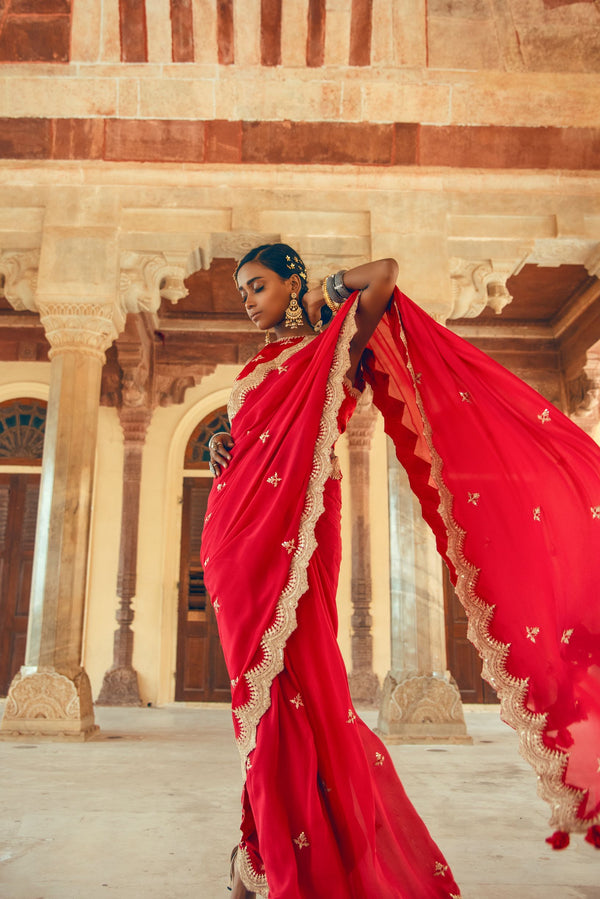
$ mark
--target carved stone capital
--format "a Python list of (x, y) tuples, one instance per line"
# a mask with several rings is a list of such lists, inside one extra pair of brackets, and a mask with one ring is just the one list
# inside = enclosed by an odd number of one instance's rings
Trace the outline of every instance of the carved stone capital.
[(50, 359), (63, 352), (77, 352), (97, 358), (103, 363), (105, 359), (105, 351), (116, 338), (123, 327), (124, 317), (118, 306), (113, 303), (102, 304), (81, 302), (77, 303), (64, 303), (39, 301), (38, 306), (40, 319), (51, 347), (49, 354)]
[(35, 311), (35, 296), (37, 285), (37, 278), (40, 254), (40, 250), (31, 250), (27, 251), (5, 251), (0, 253), (0, 275), (4, 275), (4, 296), (16, 311), (30, 310)]
[(121, 303), (126, 312), (156, 312), (160, 306), (162, 296), (174, 303), (188, 294), (183, 282), (186, 274), (185, 265), (171, 263), (164, 254), (141, 254), (133, 252), (126, 252), (121, 255), (120, 290)]
[(506, 307), (513, 299), (506, 286), (506, 282), (515, 269), (515, 265), (511, 263), (497, 263), (490, 260), (475, 262), (454, 257), (450, 261), (450, 273), (452, 289), (452, 304), (451, 319), (477, 317), (488, 305), (498, 315)]
[(600, 422), (600, 340), (590, 348), (586, 355), (586, 362), (578, 378), (567, 382), (569, 414), (572, 420), (590, 434), (594, 431)]
[(471, 738), (467, 734), (460, 694), (456, 684), (446, 677), (416, 672), (404, 672), (390, 671), (385, 679), (378, 728), (388, 743), (448, 742), (453, 743), (472, 743)]
[(32, 671), (24, 668), (14, 678), (8, 693), (4, 715), (0, 729), (0, 735), (4, 737), (35, 736), (80, 740), (88, 739), (99, 729), (95, 724), (91, 688), (87, 673), (82, 669), (71, 679), (52, 668), (40, 667)]

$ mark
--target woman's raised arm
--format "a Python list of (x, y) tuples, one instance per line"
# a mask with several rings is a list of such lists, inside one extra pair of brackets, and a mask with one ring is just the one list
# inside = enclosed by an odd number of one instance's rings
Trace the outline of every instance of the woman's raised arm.
[[(356, 319), (357, 332), (352, 341), (350, 348), (351, 363), (347, 376), (354, 382), (362, 355), (386, 308), (392, 295), (398, 274), (398, 263), (393, 258), (385, 258), (361, 265), (346, 271), (343, 275), (343, 285), (351, 291), (361, 290)], [(313, 288), (305, 294), (302, 301), (313, 326), (320, 317), (323, 304), (322, 288)]]

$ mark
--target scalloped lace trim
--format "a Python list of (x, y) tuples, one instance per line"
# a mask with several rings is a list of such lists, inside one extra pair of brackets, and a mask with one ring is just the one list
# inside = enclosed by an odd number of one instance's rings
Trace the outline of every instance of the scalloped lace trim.
[(240, 874), (241, 879), (246, 889), (268, 899), (269, 891), (266, 876), (255, 872), (248, 853), (244, 845), (240, 845), (238, 851), (236, 859), (236, 865)]
[(339, 334), (328, 379), (324, 404), (303, 511), (300, 520), (297, 547), (292, 557), (287, 582), (278, 600), (273, 624), (264, 633), (260, 646), (263, 662), (244, 674), (250, 693), (249, 702), (232, 710), (239, 724), (238, 748), (241, 756), (243, 777), (250, 763), (248, 756), (256, 746), (256, 732), (259, 721), (271, 704), (270, 690), (271, 683), (284, 668), (284, 648), (297, 623), (296, 610), (300, 598), (308, 589), (307, 569), (317, 544), (315, 537), (316, 524), (324, 509), (323, 494), (325, 483), (331, 473), (331, 449), (338, 435), (337, 416), (344, 397), (343, 376), (349, 365), (349, 346), (356, 331), (355, 316), (356, 302), (348, 314)]
[(497, 691), (501, 704), (501, 718), (518, 733), (520, 754), (531, 764), (538, 776), (538, 795), (551, 805), (552, 813), (549, 823), (562, 831), (585, 832), (591, 824), (600, 822), (600, 815), (592, 821), (578, 818), (576, 812), (584, 794), (564, 783), (563, 774), (569, 758), (565, 753), (546, 747), (542, 736), (547, 718), (547, 714), (536, 714), (528, 710), (525, 705), (529, 679), (518, 679), (505, 668), (511, 645), (495, 640), (489, 631), (495, 607), (481, 599), (476, 590), (476, 586), (479, 570), (466, 559), (463, 549), (466, 534), (453, 517), (453, 495), (443, 480), (443, 462), (434, 445), (431, 427), (425, 412), (403, 331), (402, 333), (418, 404), (424, 426), (424, 435), (432, 457), (432, 476), (440, 496), (439, 510), (448, 534), (448, 555), (457, 572), (456, 591), (468, 615), (468, 637), (478, 651), (483, 661), (482, 675)]
[[(231, 422), (242, 406), (248, 393), (259, 386), (270, 372), (276, 369), (315, 336), (307, 335), (293, 345), (284, 349), (272, 359), (256, 366), (252, 372), (242, 379), (234, 383), (228, 402), (228, 417)], [(278, 343), (284, 343), (296, 338), (284, 338)]]

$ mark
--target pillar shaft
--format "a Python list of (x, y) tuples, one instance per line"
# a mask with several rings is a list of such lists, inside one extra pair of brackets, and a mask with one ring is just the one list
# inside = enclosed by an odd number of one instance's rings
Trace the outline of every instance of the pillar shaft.
[(384, 684), (378, 727), (389, 742), (471, 742), (467, 735), (460, 695), (446, 668), (445, 620), (441, 561), (436, 551), (434, 538), (422, 517), (419, 505), (411, 490), (407, 476), (397, 459), (391, 442), (388, 447), (389, 492), (390, 498), (391, 634), (391, 652), (392, 666)]
[(3, 737), (31, 736), (86, 740), (96, 730), (90, 684), (82, 665), (83, 636), (91, 513), (101, 375), (105, 349), (117, 334), (114, 318), (118, 311), (112, 304), (60, 303), (39, 304), (40, 317), (50, 343), (51, 374), (33, 566), (26, 662), (11, 684), (1, 727)]
[(378, 679), (373, 670), (373, 644), (371, 606), (372, 596), (371, 573), (371, 548), (369, 502), (369, 471), (370, 449), (376, 421), (376, 413), (369, 396), (361, 400), (348, 424), (347, 433), (349, 445), (350, 469), (350, 505), (352, 521), (352, 556), (351, 591), (353, 610), (351, 620), (352, 631), (351, 638), (352, 669), (349, 675), (349, 681), (352, 697), (355, 702), (372, 704), (378, 699), (379, 687)]

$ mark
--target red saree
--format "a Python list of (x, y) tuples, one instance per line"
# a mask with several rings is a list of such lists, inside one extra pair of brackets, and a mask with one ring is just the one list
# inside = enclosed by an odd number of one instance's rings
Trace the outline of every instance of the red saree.
[[(232, 685), (232, 713), (245, 776), (239, 868), (246, 887), (272, 899), (432, 899), (460, 895), (450, 870), (406, 796), (384, 746), (355, 715), (336, 638), (335, 596), (340, 559), (340, 490), (332, 450), (357, 401), (343, 376), (348, 368), (356, 298), (351, 298), (322, 335), (313, 339), (292, 338), (267, 346), (244, 368), (233, 390), (229, 410), (235, 444), (232, 463), (215, 482), (208, 505), (202, 548), (205, 581), (214, 606)], [(598, 609), (591, 606), (600, 563), (600, 451), (584, 434), (517, 379), (433, 321), (398, 292), (369, 346), (364, 373), (442, 553), (458, 576), (458, 590), (471, 615), (471, 637), (486, 659), (487, 672), (503, 699), (503, 717), (519, 730), (527, 757), (533, 762), (561, 829), (582, 830), (599, 820)]]

